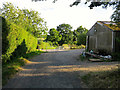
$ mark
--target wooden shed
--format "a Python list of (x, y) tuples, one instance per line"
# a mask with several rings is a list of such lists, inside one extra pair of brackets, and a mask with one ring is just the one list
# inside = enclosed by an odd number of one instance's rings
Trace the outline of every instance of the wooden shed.
[(87, 38), (86, 45), (87, 45), (86, 48), (88, 50), (92, 50), (97, 52), (99, 50), (103, 50), (109, 53), (114, 52), (120, 52), (120, 41), (119, 43), (118, 38), (120, 38), (120, 28), (116, 27), (115, 23), (111, 23), (110, 21), (97, 21), (87, 33), (87, 36), (86, 40)]

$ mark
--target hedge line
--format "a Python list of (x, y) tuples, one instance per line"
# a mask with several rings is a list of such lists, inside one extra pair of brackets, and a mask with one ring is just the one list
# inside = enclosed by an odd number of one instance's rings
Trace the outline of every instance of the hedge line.
[(2, 58), (3, 62), (5, 63), (13, 58), (17, 57), (22, 56), (27, 52), (34, 51), (36, 49), (37, 45), (37, 38), (36, 38), (31, 34), (25, 30), (25, 29), (20, 26), (19, 26), (14, 23), (7, 21), (3, 18), (2, 21), (2, 55), (3, 53)]

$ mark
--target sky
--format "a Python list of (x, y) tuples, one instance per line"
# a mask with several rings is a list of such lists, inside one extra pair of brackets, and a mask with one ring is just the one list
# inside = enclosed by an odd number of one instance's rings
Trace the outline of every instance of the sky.
[(40, 13), (40, 17), (45, 19), (43, 20), (47, 22), (48, 29), (52, 28), (56, 28), (61, 24), (66, 23), (64, 24), (69, 24), (73, 27), (72, 31), (73, 30), (77, 29), (81, 25), (89, 30), (96, 22), (97, 21), (109, 21), (111, 20), (110, 17), (112, 14), (114, 10), (110, 7), (106, 9), (102, 9), (102, 7), (98, 7), (93, 9), (91, 9), (87, 6), (90, 4), (85, 5), (84, 2), (86, 0), (84, 0), (77, 6), (70, 7), (69, 5), (73, 3), (76, 0), (59, 0), (55, 3), (52, 3), (53, 0), (40, 1), (36, 2), (32, 2), (32, 0), (0, 0), (0, 7), (2, 7), (3, 3), (7, 2), (11, 2), (13, 5), (17, 6), (21, 9), (27, 8), (26, 9), (38, 11)]

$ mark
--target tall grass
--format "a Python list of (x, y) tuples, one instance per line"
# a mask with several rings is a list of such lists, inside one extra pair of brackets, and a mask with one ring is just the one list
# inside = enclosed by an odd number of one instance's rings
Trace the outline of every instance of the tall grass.
[(87, 84), (89, 88), (118, 88), (119, 87), (119, 83), (118, 83), (120, 79), (120, 69), (115, 69), (115, 70), (98, 72), (91, 72), (83, 76), (82, 77), (83, 82)]

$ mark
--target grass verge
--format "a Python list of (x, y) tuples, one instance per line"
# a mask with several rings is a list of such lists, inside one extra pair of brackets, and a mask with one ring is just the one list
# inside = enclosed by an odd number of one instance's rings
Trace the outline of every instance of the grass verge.
[(25, 54), (27, 55), (22, 56), (27, 59), (30, 58), (34, 57), (32, 56), (40, 55), (42, 53), (47, 53), (45, 51), (41, 51), (37, 50), (39, 51), (35, 51)]
[(83, 81), (88, 87), (93, 88), (118, 88), (119, 87), (118, 83), (119, 85), (118, 81), (120, 81), (120, 69), (115, 69), (115, 70), (98, 72), (90, 72), (87, 74), (81, 77)]
[(21, 66), (23, 66), (30, 61), (28, 60), (27, 59), (32, 57), (36, 55), (40, 55), (42, 53), (46, 53), (43, 51), (33, 51), (35, 52), (26, 53), (28, 54), (24, 55), (24, 57), (17, 58), (8, 63), (3, 64), (2, 67), (2, 86), (4, 86), (10, 78), (12, 78), (20, 69), (21, 71)]

